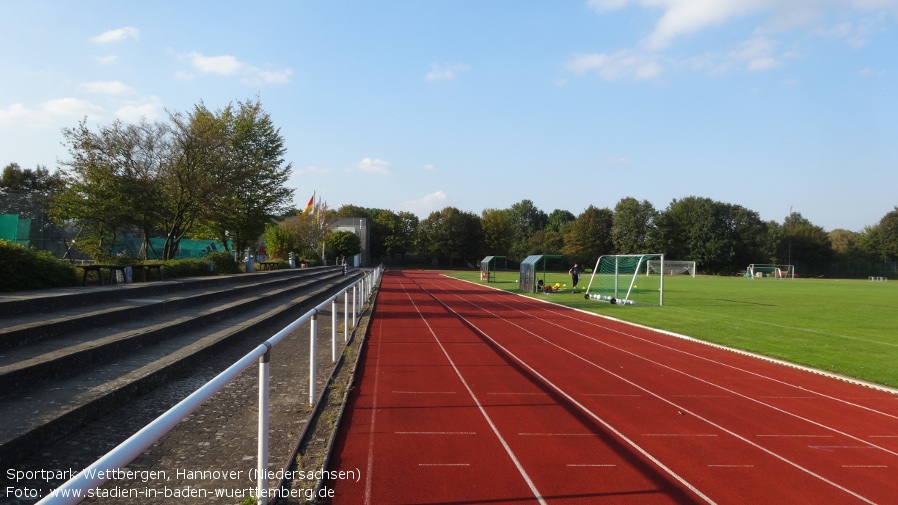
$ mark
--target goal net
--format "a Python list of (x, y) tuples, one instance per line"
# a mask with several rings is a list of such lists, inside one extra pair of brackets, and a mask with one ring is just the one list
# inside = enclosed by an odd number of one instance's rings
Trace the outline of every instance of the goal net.
[[(665, 259), (663, 262), (663, 271), (664, 275), (688, 275), (695, 277), (697, 272), (696, 263), (693, 261), (685, 261), (669, 260)], [(651, 259), (646, 262), (646, 275), (661, 273), (662, 269), (662, 261), (659, 259)]]
[[(663, 306), (663, 279), (667, 268), (662, 254), (636, 254), (634, 255), (607, 255), (599, 258), (590, 278), (585, 294), (586, 299), (605, 301), (613, 304)], [(648, 267), (648, 261), (658, 261), (658, 269), (650, 271)]]
[(761, 264), (750, 264), (746, 271), (746, 277), (755, 278), (763, 278), (790, 279), (794, 279), (794, 265)]

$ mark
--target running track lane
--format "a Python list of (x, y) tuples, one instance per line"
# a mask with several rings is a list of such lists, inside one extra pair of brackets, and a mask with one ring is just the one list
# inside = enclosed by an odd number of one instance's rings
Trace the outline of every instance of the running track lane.
[(332, 482), (338, 504), (589, 503), (895, 503), (898, 498), (898, 396), (634, 326), (425, 272), (387, 272), (380, 288), (351, 404), (343, 421), (331, 465), (331, 470), (360, 470), (362, 480)]

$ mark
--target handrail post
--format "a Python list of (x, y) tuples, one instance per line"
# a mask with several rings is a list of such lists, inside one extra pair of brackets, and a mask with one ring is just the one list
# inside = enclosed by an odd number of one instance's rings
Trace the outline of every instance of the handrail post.
[(357, 291), (358, 283), (353, 285), (353, 314), (352, 325), (355, 329), (357, 322)]
[(267, 351), (259, 359), (259, 401), (258, 424), (257, 492), (258, 504), (264, 505), (268, 503), (267, 493), (268, 481), (269, 425), (270, 374), (270, 368), (271, 346), (266, 342)]
[(310, 322), (310, 370), (309, 401), (309, 405), (314, 405), (316, 386), (316, 347), (317, 325), (317, 319), (318, 313), (317, 309), (313, 309), (313, 313)]
[(337, 359), (337, 298), (335, 297), (331, 303), (331, 308), (332, 330), (331, 334), (332, 352), (332, 363), (336, 363)]
[(343, 292), (344, 298), (344, 342), (348, 342), (349, 332), (349, 295), (348, 289)]

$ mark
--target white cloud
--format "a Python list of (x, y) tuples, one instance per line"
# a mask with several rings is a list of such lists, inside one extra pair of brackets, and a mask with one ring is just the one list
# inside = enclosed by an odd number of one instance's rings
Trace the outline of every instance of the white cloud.
[(82, 83), (81, 87), (87, 91), (93, 93), (115, 95), (127, 95), (134, 94), (135, 90), (119, 81), (95, 81), (91, 82)]
[(84, 100), (73, 98), (62, 98), (45, 102), (35, 109), (30, 108), (21, 103), (13, 103), (4, 109), (0, 109), (0, 125), (8, 125), (18, 127), (41, 128), (58, 126), (59, 117), (66, 119), (71, 118), (81, 118), (86, 116), (99, 114), (103, 112), (102, 108)]
[(428, 164), (423, 167), (423, 170), (430, 172), (436, 171), (437, 169), (434, 165), (430, 164)]
[[(265, 70), (241, 61), (232, 55), (207, 56), (197, 52), (192, 52), (183, 57), (190, 61), (192, 67), (202, 74), (211, 74), (227, 76), (240, 76), (242, 81), (248, 84), (283, 84), (288, 83), (292, 72), (289, 68), (277, 71)], [(176, 75), (183, 79), (193, 79), (193, 75), (184, 71), (179, 71)]]
[(425, 75), (425, 79), (430, 81), (449, 80), (453, 79), (460, 73), (470, 71), (470, 66), (463, 63), (431, 63), (431, 70)]
[(566, 67), (575, 74), (581, 75), (593, 72), (608, 80), (615, 80), (627, 78), (639, 80), (647, 80), (656, 78), (662, 75), (665, 70), (658, 55), (625, 49), (612, 54), (577, 54), (568, 60)]
[(447, 194), (442, 190), (428, 194), (418, 199), (404, 202), (401, 207), (419, 216), (423, 216), (435, 211), (437, 211), (445, 207), (445, 203), (448, 198)]
[(0, 109), (0, 125), (41, 126), (45, 121), (45, 117), (39, 112), (29, 109), (24, 105), (20, 103), (14, 103), (4, 109)]
[(118, 59), (118, 55), (109, 55), (107, 56), (95, 56), (92, 58), (102, 65), (110, 64), (114, 62)]
[(88, 115), (101, 112), (102, 108), (84, 100), (73, 98), (63, 98), (48, 101), (41, 105), (41, 109), (51, 115), (71, 116), (75, 117)]
[(192, 52), (187, 55), (193, 67), (202, 73), (209, 73), (223, 75), (232, 75), (239, 72), (245, 68), (245, 64), (241, 63), (234, 57), (229, 55), (215, 56), (206, 56), (196, 52)]
[(139, 40), (139, 29), (132, 27), (125, 27), (107, 31), (90, 39), (94, 42), (99, 43), (104, 43), (115, 42), (131, 38), (135, 40)]
[(369, 173), (387, 175), (392, 173), (391, 164), (383, 160), (366, 157), (357, 164), (357, 168), (365, 172)]
[(159, 112), (163, 107), (163, 101), (155, 96), (151, 96), (141, 99), (140, 101), (126, 105), (115, 111), (115, 116), (126, 122), (135, 123), (139, 122), (143, 118), (152, 121), (158, 118)]
[(894, 15), (898, 14), (898, 0), (678, 0), (588, 0), (587, 5), (600, 14), (612, 10), (632, 6), (661, 11), (653, 30), (642, 42), (643, 47), (655, 51), (665, 49), (678, 38), (702, 31), (707, 28), (724, 25), (735, 19), (758, 15), (763, 16), (760, 26), (755, 27), (767, 33), (794, 29), (802, 27), (813, 28), (829, 16), (868, 16), (858, 22), (841, 22), (830, 28), (816, 29), (823, 34), (840, 37), (855, 48), (868, 43), (874, 26), (880, 22), (885, 12), (890, 11)]
[(740, 62), (745, 69), (752, 71), (768, 70), (783, 65), (774, 55), (775, 42), (765, 37), (755, 37), (741, 43), (740, 46), (729, 54), (730, 58), (736, 62)]

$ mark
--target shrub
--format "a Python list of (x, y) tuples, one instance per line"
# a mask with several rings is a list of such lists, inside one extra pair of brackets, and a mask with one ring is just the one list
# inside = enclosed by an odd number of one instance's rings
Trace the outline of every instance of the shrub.
[(189, 258), (185, 259), (170, 260), (163, 262), (164, 278), (194, 277), (215, 275), (210, 271), (208, 260), (203, 258)]
[(27, 290), (74, 286), (78, 285), (80, 281), (73, 266), (68, 262), (55, 258), (50, 252), (29, 249), (11, 242), (0, 240), (0, 291)]
[(209, 254), (205, 258), (206, 261), (212, 261), (214, 268), (214, 272), (218, 275), (222, 275), (235, 274), (240, 272), (239, 264), (230, 253), (224, 251), (220, 251)]

